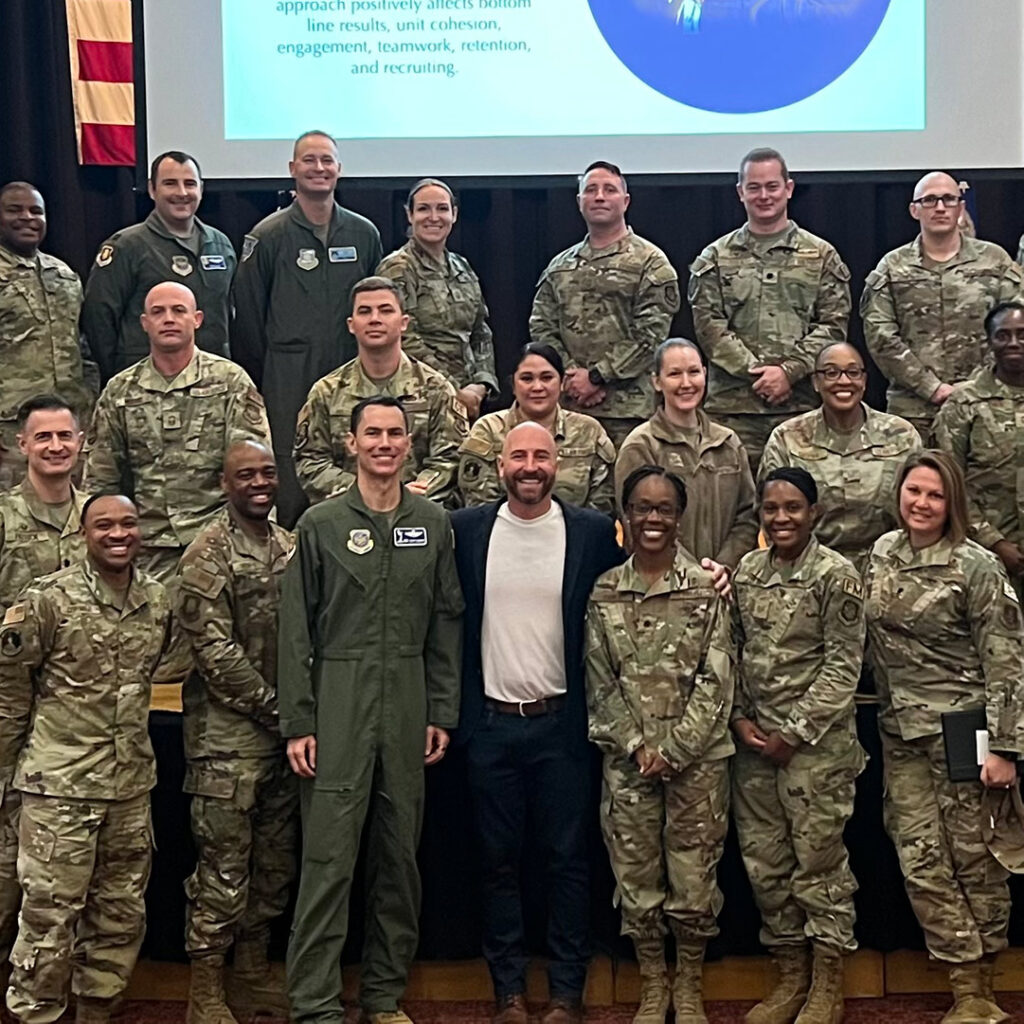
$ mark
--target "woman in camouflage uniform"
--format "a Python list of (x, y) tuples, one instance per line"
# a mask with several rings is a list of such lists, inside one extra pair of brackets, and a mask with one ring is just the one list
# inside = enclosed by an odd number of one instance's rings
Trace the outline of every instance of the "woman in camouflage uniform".
[(739, 669), (732, 727), (738, 741), (733, 768), (733, 805), (740, 848), (762, 918), (761, 937), (779, 971), (778, 983), (747, 1016), (747, 1024), (834, 1024), (843, 1017), (842, 956), (855, 950), (853, 897), (856, 887), (842, 833), (853, 811), (855, 781), (866, 761), (856, 735), (854, 698), (861, 667), (865, 631), (861, 580), (852, 563), (811, 536), (819, 513), (816, 481), (802, 468), (773, 469), (759, 487), (761, 525), (770, 547), (745, 554), (734, 576)]
[[(587, 688), (591, 738), (603, 752), (602, 828), (617, 883), (616, 899), (621, 905), (622, 931), (634, 940), (642, 979), (641, 1003), (633, 1024), (663, 1024), (671, 998), (677, 1024), (708, 1024), (702, 1007), (701, 982), (705, 943), (718, 932), (716, 918), (723, 902), (715, 876), (727, 829), (729, 785), (727, 760), (734, 749), (727, 725), (734, 689), (734, 665), (728, 607), (715, 591), (711, 576), (676, 541), (678, 522), (687, 505), (685, 485), (679, 477), (653, 465), (633, 471), (623, 485), (622, 500), (636, 547), (628, 562), (602, 575), (595, 584), (588, 611)], [(678, 958), (675, 982), (670, 996), (663, 944), (668, 925), (675, 936)]]
[[(1021, 741), (1022, 641), (1019, 601), (997, 556), (967, 538), (968, 512), (963, 475), (951, 455), (927, 450), (910, 458), (900, 477), (898, 493), (900, 529), (883, 535), (873, 546), (865, 583), (870, 657), (880, 696), (879, 721), (885, 764), (885, 823), (899, 856), (907, 892), (930, 954), (947, 965), (955, 1002), (943, 1024), (1009, 1020), (994, 1002), (993, 979), (995, 954), (1006, 947), (1010, 904), (1006, 871), (990, 853), (982, 837), (983, 793), (1017, 785), (1016, 761), (1024, 749)], [(975, 784), (949, 781), (942, 731), (942, 713), (971, 708), (984, 708), (989, 744)]]
[(409, 325), (403, 336), (403, 351), (440, 371), (449, 379), (472, 419), (478, 417), (483, 399), (498, 391), (491, 329), (487, 322), (488, 313), (477, 276), (465, 258), (448, 250), (446, 244), (458, 216), (458, 208), (452, 189), (439, 179), (425, 178), (414, 184), (407, 198), (406, 211), (410, 226), (410, 241), (384, 258), (375, 273), (393, 279), (399, 288), (404, 312), (409, 316)]
[(461, 447), (458, 478), (459, 488), (466, 506), (482, 505), (504, 497), (505, 490), (499, 478), (497, 461), (507, 432), (520, 423), (530, 419), (548, 428), (554, 436), (558, 450), (558, 463), (554, 494), (563, 501), (613, 514), (612, 470), (616, 451), (597, 418), (562, 408), (559, 403), (565, 366), (557, 351), (545, 343), (529, 343), (523, 350), (513, 375), (514, 403), (510, 409), (488, 414), (476, 422)]
[(617, 491), (633, 470), (642, 465), (660, 465), (683, 478), (691, 501), (679, 521), (679, 543), (698, 559), (709, 558), (733, 570), (742, 555), (756, 545), (757, 527), (754, 506), (754, 486), (745, 449), (735, 432), (710, 420), (701, 408), (706, 393), (706, 369), (698, 346), (686, 339), (670, 338), (656, 349), (653, 381), (662, 403), (651, 419), (634, 429), (623, 442), (616, 462), (615, 473)]

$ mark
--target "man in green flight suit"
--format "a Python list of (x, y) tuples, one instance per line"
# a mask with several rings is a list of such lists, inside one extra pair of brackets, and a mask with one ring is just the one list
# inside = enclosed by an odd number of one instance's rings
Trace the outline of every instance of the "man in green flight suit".
[(363, 948), (360, 999), (366, 1024), (412, 1024), (398, 1006), (417, 944), (420, 882), (415, 859), (423, 811), (424, 766), (441, 761), (459, 716), (462, 600), (448, 515), (435, 503), (402, 487), (402, 468), (410, 448), (409, 429), (399, 399), (377, 395), (358, 403), (352, 411), (348, 446), (356, 460), (356, 486), (311, 508), (298, 523), (296, 553), (283, 576), (279, 625), (278, 693), (281, 731), (292, 768), (300, 778), (303, 843), (301, 880), (287, 958), (289, 994), (294, 1024), (343, 1024), (340, 959), (346, 936), (349, 898), (361, 833), (368, 817), (366, 866), (368, 931)]

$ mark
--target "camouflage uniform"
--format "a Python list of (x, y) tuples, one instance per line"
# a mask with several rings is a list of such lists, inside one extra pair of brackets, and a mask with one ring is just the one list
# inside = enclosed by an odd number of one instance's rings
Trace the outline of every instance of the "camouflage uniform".
[[(612, 468), (615, 458), (615, 449), (599, 421), (586, 414), (558, 409), (552, 432), (558, 449), (558, 463), (554, 494), (563, 501), (613, 515), (615, 503), (612, 491)], [(497, 461), (506, 436), (511, 429), (528, 418), (515, 403), (511, 408), (485, 415), (474, 424), (459, 451), (458, 487), (466, 507), (490, 503), (503, 497), (505, 492), (499, 478)]]
[(163, 586), (137, 570), (125, 595), (114, 594), (88, 560), (35, 581), (19, 603), (8, 608), (0, 632), (0, 681), (5, 692), (21, 683), (26, 666), (32, 670), (33, 692), (24, 694), (23, 716), (31, 715), (30, 731), (12, 784), (22, 792), (19, 838), (18, 873), (23, 895), (18, 937), (11, 956), (13, 968), (7, 1003), (13, 1015), (26, 1024), (56, 1021), (66, 1006), (69, 976), (76, 996), (110, 1000), (123, 993), (134, 967), (145, 928), (144, 892), (149, 875), (152, 845), (149, 793), (157, 778), (147, 726), (151, 675), (168, 642), (170, 611)]
[(539, 279), (529, 322), (531, 341), (551, 345), (561, 354), (567, 369), (595, 368), (608, 383), (606, 399), (596, 406), (580, 410), (599, 419), (615, 445), (653, 411), (653, 390), (650, 378), (655, 348), (669, 336), (672, 318), (679, 308), (678, 276), (665, 255), (658, 247), (629, 231), (622, 239), (602, 249), (592, 248), (588, 237), (553, 258)]
[(39, 394), (57, 392), (69, 402), (84, 424), (88, 419), (94, 399), (84, 380), (78, 330), (79, 313), (82, 302), (82, 288), (77, 275), (61, 260), (43, 253), (30, 257), (19, 256), (0, 245), (0, 385), (0, 492), (12, 488), (25, 474), (26, 464), (16, 445), (16, 411), (25, 400)]
[(466, 410), (442, 373), (403, 353), (396, 373), (383, 384), (368, 378), (358, 357), (316, 382), (298, 416), (293, 455), (297, 477), (311, 504), (348, 490), (355, 482), (355, 460), (345, 445), (354, 406), (364, 398), (385, 394), (400, 398), (410, 425), (412, 448), (403, 470), (403, 481), (427, 483), (426, 497), (442, 502), (454, 493), (459, 447), (467, 432)]
[(184, 743), (187, 765), (185, 791), (193, 795), (190, 814), (199, 857), (195, 873), (185, 882), (189, 906), (185, 948), (191, 957), (226, 954), (236, 925), (241, 935), (265, 935), (271, 921), (284, 911), (295, 870), (298, 804), (297, 780), (287, 764), (277, 722), (276, 643), (279, 581), (295, 545), (291, 533), (270, 522), (270, 538), (261, 541), (245, 531), (227, 507), (201, 531), (182, 557), (174, 612), (191, 642), (198, 670), (184, 685)]
[(1024, 299), (1024, 273), (997, 244), (964, 237), (957, 255), (939, 266), (925, 258), (919, 238), (886, 254), (867, 278), (860, 305), (867, 347), (878, 366), (888, 379), (887, 410), (912, 422), (926, 443), (930, 442), (932, 423), (938, 408), (928, 400), (942, 382), (952, 384), (966, 380), (987, 361), (987, 344), (983, 324), (986, 313), (999, 301)]
[(444, 374), (456, 390), (470, 384), (483, 384), (492, 394), (499, 391), (495, 368), (492, 332), (487, 322), (488, 312), (477, 277), (466, 259), (460, 255), (446, 251), (440, 260), (428, 253), (412, 238), (404, 246), (385, 257), (377, 269), (377, 274), (390, 278), (398, 286), (404, 311), (411, 319), (402, 341), (404, 352)]
[[(1024, 390), (998, 381), (992, 368), (986, 367), (965, 383), (958, 386), (940, 410), (935, 420), (934, 429), (939, 446), (952, 453), (965, 474), (973, 540), (990, 549), (1001, 540), (1007, 540), (1024, 549)], [(1024, 581), (1014, 579), (1019, 594)]]
[(147, 564), (157, 577), (166, 581), (172, 574), (183, 551), (226, 502), (220, 483), (224, 451), (235, 441), (250, 438), (270, 445), (270, 434), (263, 402), (248, 376), (239, 366), (224, 358), (197, 350), (190, 364), (169, 382), (159, 373), (148, 357), (113, 377), (101, 394), (87, 439), (85, 481), (89, 489), (122, 488), (137, 504), (144, 549), (139, 564)]
[(146, 295), (155, 285), (169, 281), (183, 284), (195, 294), (197, 308), (204, 312), (204, 321), (196, 337), (198, 347), (221, 356), (228, 356), (228, 337), (231, 312), (230, 291), (237, 263), (233, 246), (225, 234), (195, 218), (195, 241), (173, 235), (154, 210), (144, 221), (116, 232), (102, 244), (87, 280), (82, 311), (82, 327), (105, 384), (120, 371), (145, 358), (150, 346), (140, 321)]
[[(697, 339), (710, 361), (706, 412), (717, 422), (736, 431), (747, 452), (754, 472), (771, 430), (785, 419), (818, 405), (809, 379), (817, 353), (825, 344), (846, 341), (850, 312), (849, 271), (832, 245), (791, 222), (782, 233), (763, 238), (751, 233), (747, 224), (710, 244), (691, 265), (688, 291)], [(748, 371), (755, 365), (781, 365), (792, 387), (792, 396), (781, 405), (769, 406), (751, 388), (755, 379)]]
[(671, 424), (660, 408), (650, 420), (633, 430), (621, 446), (615, 467), (616, 500), (621, 500), (622, 486), (629, 473), (641, 466), (651, 464), (670, 470), (682, 478), (687, 488), (687, 507), (679, 523), (678, 538), (680, 544), (697, 559), (708, 557), (734, 568), (742, 555), (756, 545), (758, 528), (755, 510), (755, 489), (746, 453), (735, 432), (711, 421), (702, 411), (698, 412), (698, 427), (695, 433)]
[[(34, 579), (81, 561), (86, 554), (80, 526), (80, 511), (85, 497), (73, 490), (67, 520), (61, 531), (52, 524), (29, 479), (25, 478), (15, 490), (0, 495), (0, 617)], [(0, 702), (0, 964), (8, 960), (17, 927), (17, 916), (21, 893), (17, 878), (18, 818), (21, 802), (20, 793), (11, 787), (15, 766), (27, 732), (28, 722), (24, 715), (28, 671), (17, 687), (8, 685)]]
[(969, 963), (1005, 948), (1010, 906), (1006, 872), (986, 848), (981, 831), (983, 786), (949, 782), (941, 726), (941, 712), (985, 706), (991, 751), (1024, 754), (1021, 732), (1023, 662), (1020, 605), (996, 556), (969, 540), (953, 547), (946, 538), (915, 553), (902, 530), (882, 535), (872, 550), (865, 586), (870, 658), (880, 697), (879, 723), (885, 760), (885, 825), (897, 849), (910, 900), (931, 956), (952, 963)]
[(742, 559), (733, 580), (739, 664), (736, 702), (731, 719), (748, 718), (768, 734), (777, 731), (797, 750), (786, 767), (774, 763), (740, 742), (732, 768), (734, 815), (743, 859), (762, 918), (761, 942), (767, 947), (803, 944), (808, 939), (843, 952), (855, 950), (853, 895), (857, 888), (843, 840), (843, 830), (853, 811), (855, 781), (866, 761), (856, 735), (854, 697), (861, 669), (865, 632), (861, 578), (845, 558), (813, 539), (793, 566), (775, 565), (771, 549), (750, 552)]
[[(665, 935), (667, 918), (677, 936), (700, 942), (718, 933), (716, 918), (723, 901), (715, 879), (728, 825), (728, 758), (733, 750), (728, 724), (734, 686), (734, 662), (727, 606), (715, 594), (709, 575), (681, 548), (670, 572), (649, 587), (630, 561), (601, 575), (593, 589), (588, 610), (587, 687), (591, 739), (603, 752), (602, 828), (617, 882), (616, 901), (621, 902), (622, 932), (640, 940)], [(632, 755), (642, 745), (658, 751), (673, 769), (669, 781), (641, 776)]]
[(898, 476), (907, 458), (921, 448), (921, 440), (913, 426), (904, 419), (874, 410), (862, 403), (865, 421), (853, 434), (843, 434), (829, 428), (821, 408), (799, 416), (778, 426), (768, 439), (758, 469), (758, 479), (763, 480), (771, 470), (781, 467), (799, 467), (810, 473), (818, 487), (818, 503), (821, 513), (815, 529), (817, 540), (848, 558), (862, 574), (865, 570), (871, 547), (878, 537), (897, 526), (895, 493)]

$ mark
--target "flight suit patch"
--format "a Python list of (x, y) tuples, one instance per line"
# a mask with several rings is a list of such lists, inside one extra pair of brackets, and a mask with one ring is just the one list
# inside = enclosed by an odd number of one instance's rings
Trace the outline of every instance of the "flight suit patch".
[(426, 527), (395, 527), (393, 533), (394, 547), (425, 547), (428, 543), (428, 536)]
[(202, 255), (200, 258), (201, 265), (203, 270), (214, 271), (223, 271), (227, 269), (226, 258), (222, 255)]
[(241, 261), (244, 262), (251, 256), (258, 243), (259, 239), (250, 235), (246, 235), (244, 239), (241, 255)]
[(171, 258), (171, 267), (172, 271), (180, 276), (186, 276), (192, 273), (193, 267), (187, 256), (176, 255)]
[(348, 549), (355, 554), (360, 555), (366, 554), (373, 548), (374, 544), (370, 530), (363, 528), (357, 528), (350, 530), (348, 541), (346, 545)]
[(328, 249), (329, 262), (334, 263), (355, 262), (358, 256), (356, 246), (335, 246)]
[(313, 270), (320, 264), (315, 249), (300, 249), (296, 261), (297, 266), (305, 271)]
[(0, 654), (10, 658), (15, 657), (21, 652), (23, 644), (20, 631), (12, 628), (6, 628), (0, 635)]
[(101, 248), (96, 258), (96, 265), (102, 268), (108, 266), (112, 262), (114, 253), (114, 247), (109, 244), (104, 244)]

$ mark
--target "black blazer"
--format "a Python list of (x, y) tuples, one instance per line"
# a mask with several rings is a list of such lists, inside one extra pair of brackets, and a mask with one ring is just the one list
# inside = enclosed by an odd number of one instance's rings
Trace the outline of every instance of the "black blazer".
[[(624, 561), (626, 556), (616, 541), (614, 524), (606, 515), (562, 502), (555, 497), (564, 514), (566, 541), (562, 586), (562, 609), (568, 706), (564, 719), (567, 731), (566, 741), (577, 749), (585, 749), (587, 741), (587, 717), (584, 670), (584, 628), (587, 603), (594, 583), (601, 574)], [(495, 503), (454, 511), (451, 515), (455, 536), (455, 555), (465, 601), (461, 707), (456, 742), (465, 743), (472, 735), (480, 721), (484, 708), (481, 642), (488, 544), (502, 500)]]

